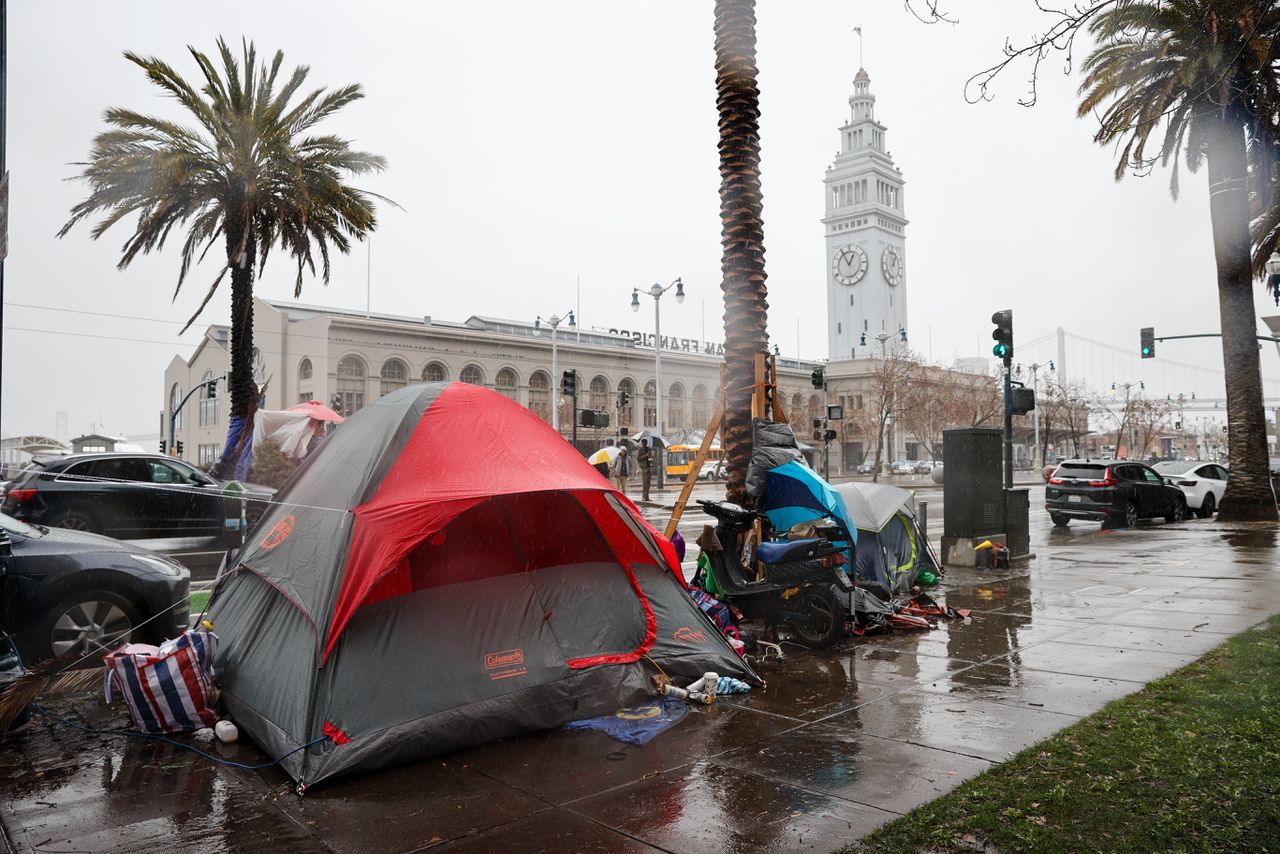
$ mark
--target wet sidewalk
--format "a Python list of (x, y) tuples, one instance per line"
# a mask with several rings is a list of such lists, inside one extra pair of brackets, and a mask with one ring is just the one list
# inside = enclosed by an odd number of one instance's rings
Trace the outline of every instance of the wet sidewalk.
[[(285, 774), (217, 766), (168, 745), (131, 738), (91, 736), (40, 719), (27, 735), (0, 743), (0, 818), (11, 849), (21, 852), (410, 852), (433, 848), (443, 852), (696, 852), (831, 851), (1184, 663), (1280, 609), (1280, 550), (1275, 529), (1202, 522), (1111, 532), (1074, 528), (1038, 536), (1032, 564), (999, 574), (953, 569), (943, 591), (952, 606), (974, 609), (968, 622), (942, 622), (935, 631), (850, 640), (823, 655), (788, 646), (786, 661), (761, 667), (768, 688), (697, 710), (644, 747), (626, 745), (594, 732), (552, 732), (491, 744), (294, 795)], [(62, 700), (50, 708), (96, 726), (120, 726), (124, 714), (91, 699)], [(249, 745), (220, 746), (222, 755), (249, 764), (265, 759)]]

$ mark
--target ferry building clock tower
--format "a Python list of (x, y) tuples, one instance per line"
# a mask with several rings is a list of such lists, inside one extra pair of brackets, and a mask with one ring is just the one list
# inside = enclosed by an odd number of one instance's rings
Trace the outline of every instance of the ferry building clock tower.
[(834, 361), (880, 355), (881, 343), (877, 336), (886, 335), (885, 344), (890, 348), (904, 341), (898, 330), (907, 330), (907, 310), (903, 178), (886, 149), (886, 129), (874, 117), (875, 96), (870, 92), (870, 77), (860, 68), (854, 80), (854, 93), (850, 99), (851, 117), (840, 129), (841, 147), (824, 178), (826, 202), (824, 224), (827, 274), (829, 358)]

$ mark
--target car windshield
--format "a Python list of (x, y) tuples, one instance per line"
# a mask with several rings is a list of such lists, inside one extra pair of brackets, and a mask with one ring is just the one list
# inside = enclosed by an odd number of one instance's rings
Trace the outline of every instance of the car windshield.
[(1069, 478), (1089, 480), (1103, 480), (1106, 475), (1106, 466), (1101, 464), (1083, 463), (1065, 463), (1058, 467), (1055, 473), (1058, 478)]
[(45, 536), (44, 532), (26, 523), (20, 521), (4, 514), (0, 514), (0, 529), (3, 529), (6, 533), (18, 535), (27, 538), (39, 538)]

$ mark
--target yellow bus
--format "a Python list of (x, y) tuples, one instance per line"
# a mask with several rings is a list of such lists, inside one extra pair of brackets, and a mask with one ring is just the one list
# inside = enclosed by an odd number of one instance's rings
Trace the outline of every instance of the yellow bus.
[[(666, 452), (666, 476), (670, 478), (684, 478), (688, 474), (699, 447), (694, 445), (670, 445)], [(708, 450), (705, 460), (717, 462), (722, 460), (724, 455), (720, 446), (712, 445)]]

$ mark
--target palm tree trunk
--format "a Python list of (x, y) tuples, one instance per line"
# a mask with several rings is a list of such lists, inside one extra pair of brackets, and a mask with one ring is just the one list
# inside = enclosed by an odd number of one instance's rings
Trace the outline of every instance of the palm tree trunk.
[(1275, 496), (1270, 483), (1266, 438), (1266, 425), (1256, 331), (1257, 318), (1252, 288), (1246, 156), (1243, 120), (1234, 120), (1229, 116), (1210, 116), (1203, 119), (1209, 123), (1207, 165), (1216, 263), (1227, 403), (1229, 480), (1218, 513), (1222, 521), (1274, 520), (1278, 518)]
[(724, 440), (726, 452), (728, 500), (747, 504), (745, 481), (752, 448), (751, 402), (755, 354), (768, 352), (767, 315), (760, 176), (759, 103), (756, 57), (754, 0), (715, 0), (715, 32), (717, 107), (719, 113), (722, 240), (722, 288), (725, 304), (725, 387)]
[[(247, 417), (255, 401), (257, 393), (253, 378), (253, 288), (256, 247), (251, 236), (245, 241), (242, 227), (229, 222), (227, 232), (228, 259), (231, 266), (231, 357), (228, 383), (230, 390), (230, 417)], [(245, 249), (241, 255), (242, 240)]]

